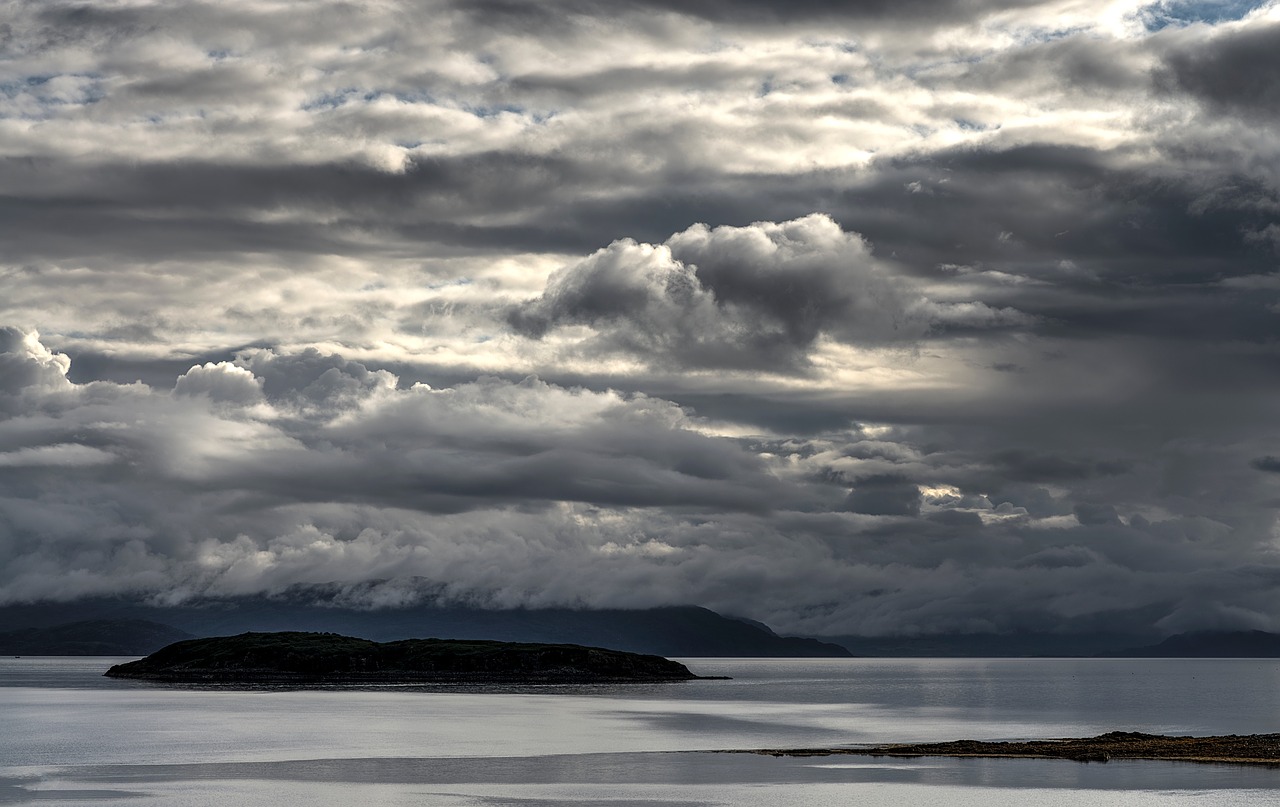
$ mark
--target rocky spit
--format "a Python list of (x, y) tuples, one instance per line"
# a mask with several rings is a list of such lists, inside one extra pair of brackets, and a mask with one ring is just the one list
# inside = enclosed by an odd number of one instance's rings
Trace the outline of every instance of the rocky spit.
[(1201, 737), (1156, 735), (1137, 732), (1115, 731), (1094, 737), (1015, 741), (982, 741), (969, 739), (934, 743), (905, 743), (843, 748), (762, 749), (751, 753), (778, 756), (816, 756), (849, 755), (883, 757), (923, 757), (928, 756), (1006, 758), (1046, 758), (1093, 762), (1128, 759), (1264, 765), (1280, 766), (1280, 734), (1226, 735)]

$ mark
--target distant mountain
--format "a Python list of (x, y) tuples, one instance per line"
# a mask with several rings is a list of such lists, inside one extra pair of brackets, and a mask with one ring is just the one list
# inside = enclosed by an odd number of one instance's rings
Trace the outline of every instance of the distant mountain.
[(515, 609), (498, 610), (458, 607), (418, 606), (369, 610), (343, 607), (315, 597), (313, 591), (296, 591), (285, 597), (248, 597), (211, 600), (175, 607), (162, 607), (121, 599), (98, 599), (66, 603), (43, 603), (0, 607), (0, 626), (35, 627), (85, 618), (86, 614), (113, 618), (162, 622), (197, 636), (221, 636), (253, 631), (330, 631), (380, 642), (411, 638), (484, 639), (513, 642), (569, 643), (672, 657), (846, 657), (851, 655), (843, 646), (815, 639), (777, 636), (768, 629), (698, 607), (684, 606), (634, 610)]
[(1145, 634), (1097, 632), (1075, 633), (1022, 633), (939, 634), (920, 636), (900, 636), (878, 637), (850, 636), (822, 637), (848, 649), (853, 655), (863, 657), (964, 657), (987, 658), (1016, 657), (1090, 657), (1152, 641), (1156, 636)]
[(1255, 631), (1215, 631), (1191, 632), (1174, 635), (1156, 644), (1129, 648), (1101, 654), (1110, 657), (1153, 658), (1280, 658), (1280, 634)]
[(873, 637), (851, 636), (823, 637), (844, 647), (857, 657), (963, 657), (986, 658), (1017, 657), (1129, 657), (1146, 658), (1169, 657), (1207, 657), (1280, 658), (1280, 635), (1258, 631), (1200, 632), (1179, 634), (1157, 642), (1159, 636), (1147, 634), (1095, 632), (1073, 633), (945, 634), (903, 637)]
[(34, 627), (0, 633), (0, 655), (94, 655), (117, 656), (145, 655), (177, 641), (192, 638), (190, 634), (167, 625), (145, 620), (131, 619), (100, 619), (43, 627)]

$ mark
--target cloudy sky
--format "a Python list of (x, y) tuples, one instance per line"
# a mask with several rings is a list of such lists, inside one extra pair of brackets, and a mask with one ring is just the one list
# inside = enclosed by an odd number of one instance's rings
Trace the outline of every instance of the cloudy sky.
[(0, 603), (124, 593), (177, 601), (336, 581), (382, 603), (419, 596), (496, 606), (699, 604), (806, 634), (1224, 627), (1280, 630), (1280, 3), (1107, 0), (454, 0), (208, 0), (0, 1)]

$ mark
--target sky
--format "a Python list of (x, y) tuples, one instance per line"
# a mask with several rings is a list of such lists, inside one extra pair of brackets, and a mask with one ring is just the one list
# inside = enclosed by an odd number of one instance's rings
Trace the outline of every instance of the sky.
[(693, 603), (807, 635), (1017, 631), (1280, 629), (1280, 3), (1101, 0), (542, 0), (308, 0), (0, 0), (0, 604), (124, 594), (167, 604), (333, 583), (350, 604), (376, 606), (425, 601), (493, 607), (640, 607)]

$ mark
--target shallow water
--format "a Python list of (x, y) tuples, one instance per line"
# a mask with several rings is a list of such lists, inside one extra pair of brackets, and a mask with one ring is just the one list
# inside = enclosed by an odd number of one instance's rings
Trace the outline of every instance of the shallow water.
[(851, 757), (787, 758), (709, 751), (962, 738), (1001, 739), (1088, 735), (1118, 729), (1171, 733), (1254, 733), (1280, 730), (1280, 663), (1273, 660), (760, 660), (686, 659), (700, 675), (733, 675), (733, 680), (647, 685), (531, 687), (520, 691), (432, 690), (410, 687), (314, 690), (204, 690), (117, 681), (100, 676), (115, 659), (0, 659), (0, 803), (91, 804), (407, 804), (482, 805), (607, 803), (611, 805), (1000, 804), (1274, 804), (1280, 801), (1280, 769), (1145, 762), (1078, 763), (1054, 760), (880, 760)]

